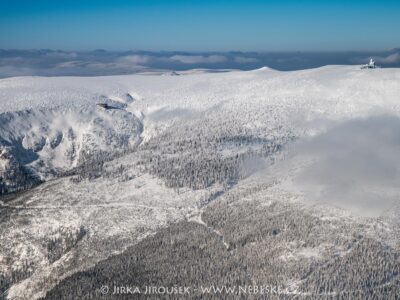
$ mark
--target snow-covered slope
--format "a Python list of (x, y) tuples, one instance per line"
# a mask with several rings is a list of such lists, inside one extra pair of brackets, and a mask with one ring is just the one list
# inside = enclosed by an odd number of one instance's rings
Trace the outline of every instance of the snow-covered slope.
[[(374, 118), (397, 120), (400, 113), (400, 69), (361, 70), (355, 66), (329, 66), (317, 69), (289, 72), (280, 72), (266, 68), (247, 72), (237, 71), (220, 73), (188, 72), (180, 76), (138, 75), (84, 78), (74, 77), (43, 78), (38, 76), (0, 79), (0, 187), (6, 192), (34, 186), (40, 179), (48, 182), (20, 195), (2, 198), (0, 209), (0, 237), (3, 244), (0, 250), (0, 275), (16, 279), (7, 295), (24, 299), (41, 297), (61, 279), (123, 250), (127, 247), (171, 222), (199, 219), (199, 208), (213, 201), (228, 190), (234, 195), (259, 184), (263, 189), (263, 198), (308, 204), (334, 204), (335, 217), (322, 214), (321, 218), (343, 218), (343, 209), (364, 219), (358, 208), (366, 204), (361, 200), (373, 187), (375, 194), (369, 201), (380, 201), (379, 195), (384, 190), (388, 191), (387, 199), (395, 199), (399, 192), (393, 183), (398, 179), (397, 168), (392, 169), (381, 166), (399, 163), (394, 157), (400, 147), (395, 140), (398, 122), (376, 122)], [(345, 182), (330, 182), (330, 170), (341, 161), (342, 155), (348, 159), (346, 165), (334, 170), (335, 180), (351, 168), (358, 179), (355, 205), (346, 205), (352, 200), (334, 201), (349, 190), (352, 178), (347, 174)], [(388, 230), (377, 230), (371, 234), (392, 243), (395, 233), (396, 208), (386, 218)], [(373, 147), (374, 134), (385, 136), (376, 140), (387, 146), (384, 151), (361, 151), (365, 147)], [(396, 201), (385, 201), (384, 209), (368, 206), (377, 213), (367, 214), (379, 217), (388, 209), (397, 207)], [(391, 181), (390, 190), (373, 176), (359, 175), (378, 170), (385, 180)], [(297, 249), (301, 255), (312, 257), (314, 249)], [(369, 157), (380, 166), (360, 167)], [(362, 159), (354, 164), (354, 151), (360, 151)], [(353, 129), (361, 127), (367, 128), (373, 123), (375, 131)], [(331, 188), (342, 188), (341, 193), (332, 193)], [(335, 146), (344, 149), (338, 155), (334, 150)], [(98, 107), (97, 103), (107, 103), (108, 108)], [(67, 174), (72, 176), (49, 180)], [(354, 142), (354, 148), (345, 146)]]
[[(399, 73), (396, 69), (360, 70), (356, 67), (332, 66), (318, 69), (293, 72), (280, 72), (265, 68), (248, 72), (213, 73), (191, 74), (184, 76), (143, 76), (139, 75), (87, 78), (66, 77), (52, 78), (29, 77), (4, 79), (0, 81), (0, 146), (8, 148), (20, 163), (36, 171), (45, 179), (50, 175), (75, 166), (91, 155), (91, 151), (113, 151), (131, 147), (138, 143), (141, 136), (147, 139), (176, 121), (196, 118), (211, 115), (215, 122), (228, 118), (234, 118), (243, 126), (252, 130), (264, 130), (272, 126), (281, 126), (298, 132), (309, 127), (308, 122), (322, 118), (327, 119), (346, 118), (365, 115), (371, 112), (384, 111), (397, 112), (399, 108), (397, 96), (399, 92)], [(97, 107), (95, 103), (107, 103), (115, 108), (107, 110)], [(142, 133), (142, 120), (145, 124)]]

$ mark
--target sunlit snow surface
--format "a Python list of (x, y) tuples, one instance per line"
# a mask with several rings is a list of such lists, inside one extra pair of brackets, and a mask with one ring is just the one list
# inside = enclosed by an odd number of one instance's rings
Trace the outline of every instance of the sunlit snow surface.
[[(0, 202), (7, 217), (1, 220), (0, 273), (9, 274), (14, 270), (31, 268), (34, 273), (10, 288), (9, 297), (38, 298), (65, 276), (88, 267), (113, 254), (122, 252), (126, 247), (172, 222), (176, 222), (197, 211), (197, 206), (214, 191), (222, 189), (218, 185), (195, 191), (185, 188), (178, 191), (165, 187), (162, 181), (137, 167), (135, 151), (107, 163), (109, 169), (114, 170), (123, 165), (126, 179), (114, 176), (72, 183), (69, 178), (56, 179), (58, 173), (70, 170), (88, 157), (101, 151), (110, 152), (133, 149), (160, 135), (169, 128), (183, 128), (183, 124), (194, 124), (193, 133), (210, 134), (232, 128), (241, 128), (244, 133), (269, 139), (278, 139), (290, 136), (293, 140), (277, 155), (271, 167), (267, 164), (233, 187), (231, 192), (250, 184), (272, 182), (274, 186), (265, 196), (284, 201), (299, 201), (305, 205), (334, 207), (324, 217), (346, 218), (350, 215), (356, 218), (387, 216), (387, 223), (395, 219), (400, 189), (395, 184), (400, 172), (397, 166), (400, 162), (395, 155), (400, 149), (397, 133), (400, 104), (400, 69), (361, 70), (355, 66), (329, 66), (317, 69), (289, 72), (280, 72), (266, 68), (247, 72), (239, 71), (221, 73), (185, 72), (179, 76), (168, 74), (156, 74), (84, 78), (74, 77), (21, 77), (0, 80), (0, 149), (7, 149), (18, 161), (47, 182), (11, 201)], [(63, 234), (74, 234), (82, 227), (86, 233), (82, 240), (54, 262), (48, 261), (46, 242)], [(358, 131), (344, 125), (353, 120), (365, 125), (374, 124), (376, 118), (386, 120), (373, 127), (379, 130), (362, 131), (363, 142), (357, 144)], [(294, 259), (298, 256), (318, 258), (320, 254), (314, 249), (306, 249), (301, 252), (282, 255), (282, 259)], [(374, 147), (374, 140), (388, 146), (381, 150), (362, 151), (361, 156), (364, 160), (355, 163), (361, 146)], [(226, 145), (220, 152), (228, 155), (242, 150)], [(334, 147), (346, 147), (343, 141), (356, 144), (337, 154)], [(378, 232), (388, 239), (392, 238), (385, 226)], [(347, 160), (347, 165), (335, 167), (341, 160), (341, 155)], [(373, 174), (377, 169), (381, 175), (361, 176), (364, 171)], [(107, 103), (112, 109), (102, 109), (97, 103)], [(0, 163), (0, 173), (8, 162), (4, 158)], [(344, 128), (345, 134), (337, 134), (337, 128)], [(337, 182), (343, 172), (346, 182)], [(362, 168), (370, 158), (372, 166)], [(390, 133), (380, 138), (373, 135)], [(354, 190), (351, 176), (355, 177)]]

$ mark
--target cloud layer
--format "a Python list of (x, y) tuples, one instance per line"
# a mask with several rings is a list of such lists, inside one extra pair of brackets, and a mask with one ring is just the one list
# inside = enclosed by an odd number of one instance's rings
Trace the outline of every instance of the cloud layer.
[(397, 53), (394, 53), (384, 57), (379, 57), (381, 56), (374, 57), (374, 58), (377, 63), (386, 64), (384, 65), (399, 64), (400, 62), (400, 52), (395, 52)]
[(201, 64), (205, 63), (208, 64), (212, 64), (219, 63), (227, 61), (227, 57), (223, 55), (212, 55), (208, 56), (198, 55), (174, 55), (170, 57), (164, 59), (168, 60), (177, 61), (182, 63), (185, 64)]
[(337, 206), (347, 208), (356, 213), (366, 216), (378, 216), (391, 207), (398, 201), (400, 194), (399, 184), (400, 180), (400, 118), (393, 116), (380, 116), (364, 119), (359, 119), (347, 122), (333, 128), (324, 133), (309, 140), (301, 142), (296, 148), (296, 155), (313, 161), (296, 179), (297, 184), (305, 191), (308, 199), (330, 203)]
[(366, 53), (362, 52), (327, 52), (319, 53), (281, 52), (262, 53), (250, 52), (196, 53), (182, 52), (165, 52), (131, 51), (118, 52), (99, 50), (86, 52), (42, 50), (0, 50), (0, 77), (32, 75), (48, 76), (71, 75), (88, 76), (122, 74), (129, 74), (148, 70), (186, 70), (196, 68), (219, 69), (233, 69), (250, 70), (266, 66), (280, 70), (294, 70), (311, 68), (333, 64), (365, 64), (371, 56), (384, 67), (400, 67), (400, 49), (395, 49), (391, 51)]

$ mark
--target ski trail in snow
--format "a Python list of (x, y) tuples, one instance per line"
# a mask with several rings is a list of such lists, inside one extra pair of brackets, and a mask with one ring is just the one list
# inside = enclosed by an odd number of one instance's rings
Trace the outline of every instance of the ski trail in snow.
[[(199, 209), (200, 208), (196, 208), (195, 213), (187, 217), (188, 222), (191, 222), (196, 223), (205, 227), (210, 231), (218, 236), (220, 241), (228, 252), (230, 256), (235, 257), (234, 250), (230, 247), (229, 243), (226, 242), (223, 234), (218, 230), (204, 222), (202, 218), (203, 210), (203, 208)], [(252, 276), (250, 272), (247, 267), (238, 261), (240, 268), (245, 275), (246, 278), (253, 284)]]
[(228, 251), (230, 250), (230, 246), (225, 240), (223, 235), (220, 231), (205, 223), (202, 218), (203, 210), (197, 208), (194, 214), (189, 217), (188, 216), (188, 221), (191, 222), (199, 224), (205, 227), (211, 231), (219, 237), (219, 239), (224, 246)]

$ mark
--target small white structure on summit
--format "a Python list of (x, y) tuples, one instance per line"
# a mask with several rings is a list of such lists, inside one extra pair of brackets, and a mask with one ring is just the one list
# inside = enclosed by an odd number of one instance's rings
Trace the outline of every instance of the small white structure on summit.
[(374, 69), (378, 67), (375, 63), (375, 61), (371, 58), (368, 64), (363, 65), (361, 68), (362, 69)]

